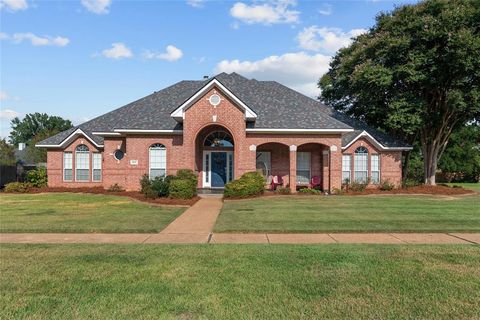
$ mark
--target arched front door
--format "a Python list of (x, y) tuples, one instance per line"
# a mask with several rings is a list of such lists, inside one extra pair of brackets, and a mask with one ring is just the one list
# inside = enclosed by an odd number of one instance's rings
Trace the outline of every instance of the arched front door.
[(234, 146), (234, 142), (232, 136), (225, 130), (217, 130), (208, 134), (203, 143), (203, 188), (223, 188), (225, 184), (234, 179), (234, 156), (233, 152)]

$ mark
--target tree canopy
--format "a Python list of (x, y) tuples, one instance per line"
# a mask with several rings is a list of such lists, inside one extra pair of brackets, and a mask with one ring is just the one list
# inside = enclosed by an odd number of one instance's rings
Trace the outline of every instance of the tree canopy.
[(52, 135), (68, 129), (73, 126), (70, 120), (66, 120), (58, 116), (50, 116), (45, 113), (35, 113), (31, 114), (27, 114), (21, 121), (18, 117), (12, 119), (11, 124), (12, 130), (9, 137), (10, 141), (14, 146), (21, 142), (29, 144), (29, 142), (39, 134), (47, 134)]
[(2, 138), (4, 139), (0, 139), (0, 165), (15, 165), (16, 161), (14, 151), (15, 150), (13, 146), (9, 145), (6, 140), (6, 139)]
[(438, 161), (442, 154), (453, 131), (480, 116), (480, 1), (440, 0), (427, 0), (415, 5), (405, 5), (397, 8), (391, 12), (378, 14), (376, 23), (368, 32), (357, 37), (350, 46), (340, 50), (332, 60), (329, 71), (318, 83), (322, 91), (321, 100), (339, 110), (364, 121), (396, 137), (406, 139), (410, 144), (419, 138), (424, 161), (425, 183), (435, 184), (435, 175)]

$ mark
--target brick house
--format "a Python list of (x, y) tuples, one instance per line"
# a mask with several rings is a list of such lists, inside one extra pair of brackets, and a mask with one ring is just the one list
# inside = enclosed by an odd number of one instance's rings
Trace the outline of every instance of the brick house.
[(221, 188), (228, 182), (250, 171), (259, 171), (268, 179), (275, 177), (294, 191), (297, 187), (311, 184), (312, 180), (326, 192), (341, 187), (343, 180), (368, 181), (371, 185), (387, 179), (397, 185), (401, 183), (401, 164), (402, 154), (409, 146), (359, 122), (343, 115), (317, 101), (273, 81), (261, 81), (247, 79), (235, 73), (230, 74), (222, 73), (212, 78), (199, 81), (183, 81), (42, 141), (36, 147), (48, 148), (47, 166), (49, 185), (53, 187), (88, 187), (101, 186), (106, 188), (116, 183), (130, 190), (138, 190), (141, 177), (146, 173), (151, 177), (175, 174), (178, 169), (189, 168), (199, 173), (198, 187), (206, 189)]

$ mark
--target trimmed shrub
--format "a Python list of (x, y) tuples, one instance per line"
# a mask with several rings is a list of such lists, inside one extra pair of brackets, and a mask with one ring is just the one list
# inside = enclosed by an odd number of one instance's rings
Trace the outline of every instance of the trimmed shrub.
[(354, 192), (361, 192), (365, 191), (366, 187), (367, 187), (367, 183), (356, 182), (354, 181), (350, 183), (348, 187), (348, 190)]
[(402, 182), (402, 187), (405, 188), (415, 187), (421, 185), (422, 183), (417, 180), (413, 179), (407, 179)]
[(264, 186), (265, 182), (263, 176), (256, 172), (247, 172), (238, 179), (228, 183), (225, 186), (224, 197), (229, 198), (239, 198), (259, 195), (263, 194), (264, 190)]
[(112, 185), (106, 190), (109, 192), (121, 192), (125, 191), (125, 189), (117, 183), (116, 183)]
[(291, 189), (288, 187), (279, 187), (274, 191), (277, 191), (275, 192), (279, 194), (286, 195), (291, 194)]
[(31, 183), (33, 187), (38, 187), (38, 188), (47, 186), (48, 179), (47, 178), (47, 172), (46, 168), (40, 167), (33, 170), (28, 171), (26, 175), (26, 178), (27, 182)]
[(197, 176), (192, 170), (188, 169), (181, 169), (177, 171), (177, 175), (172, 179), (174, 180), (178, 180), (176, 179), (188, 181), (193, 196), (197, 195), (197, 185), (198, 181), (197, 180)]
[(299, 189), (298, 192), (304, 194), (319, 195), (323, 193), (319, 190), (310, 188), (301, 188), (303, 189)]
[(25, 193), (29, 192), (33, 187), (33, 186), (31, 183), (27, 182), (13, 182), (5, 185), (4, 191), (6, 192)]
[(171, 198), (180, 199), (189, 199), (193, 198), (196, 194), (196, 187), (194, 191), (192, 188), (192, 181), (185, 179), (181, 179), (177, 178), (170, 181), (170, 187), (169, 189)]
[(380, 190), (385, 191), (389, 191), (394, 189), (395, 187), (395, 185), (388, 180), (385, 180), (381, 181), (378, 187)]
[(159, 197), (168, 197), (169, 195), (169, 183), (166, 177), (155, 177), (152, 181), (151, 179), (150, 187), (156, 194)]

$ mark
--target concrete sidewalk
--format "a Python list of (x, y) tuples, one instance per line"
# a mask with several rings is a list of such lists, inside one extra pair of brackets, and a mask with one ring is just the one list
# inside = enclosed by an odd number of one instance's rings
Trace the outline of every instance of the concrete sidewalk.
[(216, 234), (208, 233), (162, 233), (156, 234), (82, 234), (38, 233), (6, 233), (0, 234), (0, 243), (54, 243), (58, 244), (79, 243), (163, 243), (175, 244), (177, 243), (218, 244), (252, 244), (256, 243), (267, 244), (326, 244), (330, 243), (357, 244), (480, 244), (480, 233), (355, 233), (287, 234), (269, 234), (265, 233), (245, 234), (220, 233)]

